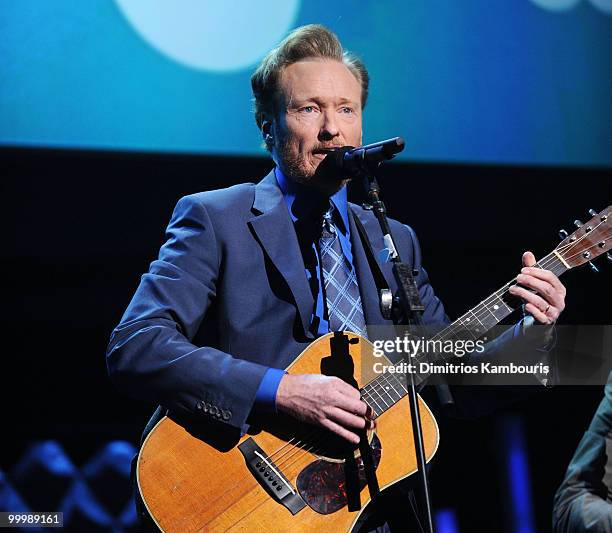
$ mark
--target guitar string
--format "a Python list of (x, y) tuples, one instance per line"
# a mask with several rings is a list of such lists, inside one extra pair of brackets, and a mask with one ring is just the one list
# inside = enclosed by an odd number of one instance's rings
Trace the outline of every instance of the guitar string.
[[(370, 382), (360, 389), (362, 396), (369, 396), (372, 401), (375, 405), (373, 407), (370, 402), (366, 402), (377, 416), (378, 415), (385, 411), (384, 410), (373, 397), (365, 388), (366, 388)], [(294, 443), (296, 437), (294, 437), (289, 441), (288, 441), (280, 448), (266, 457), (266, 459), (272, 459), (273, 457), (277, 457), (278, 453), (291, 444), (298, 445), (302, 444), (300, 441)], [(389, 380), (391, 375), (385, 375), (388, 386), (389, 384), (396, 394), (399, 394), (392, 383)], [(393, 404), (401, 398), (395, 399), (390, 395)], [(278, 460), (282, 459), (287, 454), (278, 455)], [(398, 382), (401, 387), (404, 388), (404, 392), (407, 392), (405, 388)], [(377, 414), (376, 409), (380, 410), (382, 412)], [(379, 397), (386, 403), (379, 393)], [(310, 433), (315, 433), (319, 430), (315, 429), (316, 430)], [(385, 405), (388, 409), (391, 406)]]
[[(304, 453), (288, 465), (285, 465), (285, 470), (291, 467), (294, 467), (294, 473), (285, 472), (284, 474), (287, 479), (291, 479), (294, 475), (297, 476), (310, 461), (310, 454)], [(259, 500), (250, 510), (233, 522), (232, 526), (236, 526), (240, 522), (256, 511), (256, 510), (272, 501), (265, 491), (259, 493), (256, 497)], [(298, 464), (301, 459), (306, 459), (307, 461), (302, 465)], [(259, 494), (264, 497), (259, 498)], [(207, 524), (202, 524), (203, 526)]]
[[(209, 503), (211, 504), (220, 499), (226, 497), (230, 493), (240, 487), (243, 488), (246, 484), (246, 490), (250, 491), (261, 486), (254, 477), (245, 477), (227, 489), (213, 500)], [(305, 463), (295, 470), (296, 477), (301, 471), (311, 460), (311, 455), (308, 453), (302, 453), (293, 461), (289, 464), (282, 465), (285, 471), (281, 473), (289, 480), (293, 477), (293, 474), (288, 472), (287, 469), (296, 465), (300, 459), (306, 459)], [(263, 495), (264, 497), (260, 499), (260, 503), (257, 503), (252, 510), (245, 515), (239, 518), (233, 525), (239, 522), (254, 511), (259, 507), (271, 501), (269, 495), (264, 490)], [(205, 526), (211, 521), (210, 521), (200, 525), (200, 528)], [(280, 468), (278, 464), (275, 465)]]
[[(283, 475), (290, 480), (294, 475), (297, 476), (301, 471), (311, 460), (311, 453), (300, 453), (289, 463), (283, 465), (284, 470)], [(271, 501), (268, 495), (264, 492), (260, 502), (255, 505), (252, 510), (238, 519), (233, 525), (235, 525), (257, 509), (259, 507)], [(217, 498), (218, 499), (225, 496), (230, 492), (234, 490), (245, 483), (241, 481), (232, 486)], [(251, 486), (251, 488), (256, 488), (260, 485), (252, 478), (246, 478), (246, 484)], [(299, 460), (306, 459), (304, 465), (300, 465)], [(293, 467), (294, 473), (290, 473), (288, 469)], [(399, 394), (393, 385), (390, 383), (392, 388)], [(398, 384), (402, 385), (396, 379)], [(311, 449), (315, 447), (312, 445)], [(205, 523), (200, 526), (206, 525)], [(393, 376), (389, 376), (390, 379)]]
[[(372, 410), (376, 418), (383, 413), (403, 397), (403, 395), (400, 395), (391, 382), (387, 378), (387, 382), (399, 397), (396, 399), (387, 392), (388, 395), (391, 400), (391, 405), (387, 404), (382, 396), (379, 393), (379, 397), (385, 404), (386, 408), (382, 408), (369, 392), (365, 390), (365, 386), (360, 389), (362, 392), (362, 397), (369, 396), (371, 401), (375, 404), (376, 408), (373, 407), (370, 402), (366, 402)], [(321, 448), (317, 448), (317, 443), (305, 448), (300, 448), (300, 449), (315, 455), (324, 453)], [(310, 434), (322, 431), (318, 429)], [(288, 454), (284, 454), (281, 458), (286, 458)], [(325, 435), (319, 435), (319, 441), (321, 437), (325, 437)], [(289, 457), (289, 458), (294, 457), (295, 453)], [(377, 409), (381, 411), (377, 413)]]
[[(306, 442), (307, 446), (302, 448), (303, 442), (300, 441), (294, 445), (300, 447), (291, 449), (277, 457), (274, 461), (275, 465), (279, 467), (283, 466), (286, 467), (294, 463), (287, 463), (286, 461), (296, 457), (301, 452), (317, 455), (324, 455), (324, 451), (320, 447), (320, 442), (322, 438), (327, 438), (325, 434), (321, 434), (324, 429), (316, 428), (306, 437), (311, 443)], [(378, 394), (385, 404), (386, 408), (382, 408), (369, 392), (365, 389), (365, 385), (361, 390), (365, 400), (368, 395), (371, 401), (366, 401), (377, 417), (385, 411), (391, 406), (386, 403), (382, 395)], [(393, 384), (389, 381), (390, 377), (387, 377), (387, 382), (394, 391), (400, 397), (394, 398), (387, 390), (387, 394), (391, 401), (392, 406), (403, 397), (395, 388)], [(278, 451), (266, 457), (269, 459), (278, 454), (279, 451), (286, 447), (290, 443), (285, 443)], [(317, 438), (313, 443), (312, 440), (314, 434)], [(399, 383), (406, 393), (408, 391)], [(377, 413), (377, 408), (381, 412)], [(374, 403), (376, 408), (371, 405)], [(281, 462), (284, 458), (285, 462)]]
[[(366, 402), (373, 410), (377, 418), (392, 406), (404, 397), (407, 391), (397, 379), (396, 382), (404, 391), (401, 395), (390, 380), (392, 375), (384, 375), (387, 383), (398, 396), (398, 398), (394, 398), (388, 391), (385, 391), (391, 401), (391, 405), (387, 404), (382, 395), (376, 391), (379, 397), (385, 405), (385, 407), (381, 407), (378, 402), (369, 392), (365, 390), (365, 386), (361, 389), (363, 392), (363, 396), (370, 396), (370, 398), (375, 405), (376, 409), (369, 402)], [(281, 465), (285, 468), (295, 463), (295, 460), (288, 464), (286, 459), (290, 460), (297, 456), (297, 461), (306, 454), (321, 455), (325, 454), (318, 446), (320, 439), (326, 435), (320, 434), (321, 430), (316, 429), (311, 433), (319, 433), (318, 440), (306, 448), (297, 448), (291, 451), (295, 453), (286, 453), (281, 457), (285, 459), (285, 462), (281, 464), (280, 459), (275, 460), (275, 463), (280, 469)]]
[[(307, 448), (302, 448), (303, 441), (297, 441), (292, 445), (300, 447), (296, 449), (291, 449), (287, 452), (278, 456), (278, 453), (289, 445), (297, 437), (294, 437), (291, 441), (286, 443), (277, 450), (266, 457), (268, 460), (274, 457), (274, 461), (277, 466), (281, 465), (281, 459), (287, 459), (288, 454), (290, 459), (302, 450), (314, 454), (319, 454), (323, 453), (316, 440), (314, 444), (306, 442)], [(361, 388), (362, 397), (369, 396), (372, 402), (366, 402), (377, 416), (378, 416), (388, 409), (403, 397), (398, 392), (389, 380), (390, 378), (386, 376), (387, 383), (400, 397), (396, 399), (387, 392), (388, 397), (391, 401), (391, 405), (387, 404), (382, 395), (376, 391), (379, 397), (385, 405), (384, 408), (379, 405), (378, 402), (365, 388), (368, 384)], [(304, 437), (309, 440), (315, 435), (324, 430), (316, 428)], [(318, 435), (319, 440), (326, 435)], [(400, 384), (406, 393), (407, 392), (405, 388)], [(289, 454), (292, 450), (296, 453)], [(370, 405), (374, 402), (374, 406)]]
[[(300, 441), (293, 446), (299, 446), (289, 450), (274, 460), (275, 465), (280, 468), (286, 468), (294, 463), (305, 455), (309, 454), (318, 455), (324, 455), (324, 452), (320, 446), (320, 440), (327, 437), (321, 432), (325, 429), (316, 428), (306, 437), (312, 442), (306, 442), (306, 447), (301, 447), (304, 443)], [(398, 396), (398, 398), (394, 398), (387, 390), (386, 392), (391, 402), (391, 406), (386, 402), (381, 394), (377, 393), (379, 397), (385, 405), (384, 408), (379, 405), (377, 400), (363, 387), (361, 390), (363, 391), (362, 397), (370, 396), (371, 402), (365, 402), (370, 406), (377, 417), (388, 409), (404, 396), (397, 391), (392, 383), (389, 381), (390, 377), (386, 377), (387, 382)], [(278, 451), (270, 455), (266, 459), (270, 459), (275, 455), (277, 455)], [(280, 451), (287, 446), (287, 443), (279, 449)], [(312, 441), (313, 434), (316, 435), (316, 440)], [(405, 388), (398, 382), (404, 391), (407, 392)], [(375, 408), (370, 404), (374, 402)]]
[[(239, 523), (253, 513), (259, 508), (271, 502), (275, 502), (275, 500), (271, 499), (266, 490), (256, 493), (254, 498), (255, 500), (254, 506), (248, 511), (244, 514), (235, 520), (231, 525), (231, 527), (235, 527)], [(217, 517), (207, 522), (199, 525), (196, 529), (199, 531), (204, 529), (204, 527)], [(259, 485), (256, 481), (252, 486), (252, 488), (258, 488)], [(236, 485), (230, 490), (232, 490), (241, 483)], [(288, 479), (293, 476), (286, 476)], [(224, 495), (219, 496), (215, 501), (221, 497)], [(300, 470), (304, 468), (301, 465)], [(223, 495), (227, 494), (227, 490)]]
[[(303, 450), (299, 450), (294, 456), (292, 461), (283, 465), (284, 470), (283, 474), (287, 479), (291, 479), (294, 474), (288, 472), (289, 467), (294, 469), (296, 477), (311, 460), (311, 453), (299, 453)], [(259, 507), (269, 502), (269, 497), (264, 494), (265, 497), (261, 500), (261, 503), (257, 504), (247, 513), (238, 519), (233, 525), (235, 525), (252, 513)], [(305, 464), (300, 466), (299, 461), (304, 459), (306, 460)]]
[[(322, 438), (327, 438), (325, 434), (321, 434), (321, 432), (326, 430), (323, 428), (313, 428), (315, 429), (305, 436), (308, 442), (299, 441), (294, 444), (294, 446), (300, 446), (297, 448), (291, 449), (278, 457), (278, 453), (284, 448), (287, 447), (287, 443), (273, 453), (268, 456), (267, 459), (271, 459), (275, 457), (274, 461), (276, 465), (280, 466), (283, 459), (285, 460), (294, 458), (301, 451), (313, 454), (322, 454), (324, 453), (319, 444)], [(363, 393), (362, 396), (369, 395), (369, 393), (362, 388)], [(378, 414), (374, 408), (367, 402), (366, 402), (373, 410), (374, 413)], [(316, 436), (316, 440), (312, 442), (313, 435)], [(306, 443), (306, 448), (301, 446)], [(376, 402), (376, 407), (380, 408)]]
[[(273, 453), (265, 458), (269, 460), (274, 457), (274, 461), (277, 466), (280, 466), (282, 460), (287, 458), (287, 455), (295, 449), (291, 448), (283, 454), (278, 455), (282, 450), (292, 444), (295, 446), (300, 446), (299, 450), (300, 449), (310, 453), (316, 454), (320, 452), (320, 448), (318, 448), (318, 441), (314, 443), (305, 442), (310, 445), (304, 449), (301, 446), (304, 442), (300, 441), (294, 443), (296, 436), (291, 439)], [(366, 390), (367, 384), (361, 389), (364, 400), (371, 400), (366, 402), (377, 416), (378, 416), (388, 409), (391, 405), (387, 405), (382, 396), (378, 394), (385, 404), (386, 408), (382, 408), (374, 397)], [(386, 382), (399, 397), (395, 399), (387, 390), (387, 393), (393, 405), (403, 397), (396, 389), (394, 385), (390, 381), (390, 375), (385, 375)], [(311, 440), (312, 437), (323, 430), (315, 428), (310, 434), (306, 435), (306, 439)], [(404, 391), (407, 392), (401, 383), (397, 382)], [(326, 435), (319, 435), (317, 440), (319, 440)], [(289, 459), (296, 454), (289, 455)], [(381, 412), (379, 414), (377, 410)]]
[[(580, 252), (578, 253), (564, 258), (570, 260), (574, 258), (584, 254), (586, 252)], [(601, 253), (603, 253), (603, 248), (602, 251)]]
[[(318, 430), (319, 436), (314, 442), (306, 443), (300, 440), (294, 443), (294, 442), (297, 437), (294, 437), (274, 452), (265, 458), (269, 460), (291, 444), (293, 443), (294, 447), (293, 449), (294, 453), (291, 455), (291, 449), (280, 457), (280, 459), (285, 459), (283, 467), (286, 469), (293, 465), (302, 458), (308, 457), (312, 454), (316, 455), (316, 450), (317, 450), (320, 438), (324, 436), (319, 432), (322, 430)], [(540, 266), (545, 269), (559, 260), (555, 255), (551, 254), (540, 261)], [(558, 248), (557, 251), (568, 252), (587, 236), (586, 232), (583, 236), (576, 240)], [(503, 291), (505, 292), (506, 288), (516, 281), (516, 278), (506, 284), (503, 288), (484, 300), (478, 305), (486, 304), (489, 300), (499, 298), (499, 297), (496, 293)], [(369, 396), (371, 401), (380, 409), (378, 403), (370, 393), (365, 389), (362, 394)], [(382, 412), (391, 407), (386, 404), (385, 400), (375, 388), (371, 387), (372, 390), (377, 393), (381, 400), (385, 403), (386, 407)], [(390, 384), (394, 391), (398, 394), (397, 390), (393, 386), (389, 380), (390, 378), (385, 375), (386, 384)], [(403, 397), (405, 396), (403, 395), (395, 401), (391, 395), (389, 395), (393, 405)], [(563, 259), (570, 259), (581, 254), (578, 253)], [(279, 460), (274, 462), (280, 469), (281, 464)], [(362, 388), (364, 389), (369, 385), (377, 380), (373, 380)], [(310, 435), (311, 437), (318, 432), (314, 430)], [(398, 383), (405, 392), (405, 387), (399, 382)], [(472, 313), (477, 318), (478, 320), (478, 313)], [(301, 447), (305, 444), (307, 444), (306, 448)], [(485, 309), (482, 314), (487, 314)], [(443, 331), (448, 333), (448, 328)], [(602, 224), (600, 222), (595, 229)], [(292, 462), (287, 463), (287, 459)], [(478, 321), (482, 323), (479, 319)]]
[[(383, 395), (378, 394), (379, 398), (385, 403), (386, 408), (382, 408), (378, 405), (378, 401), (366, 390), (365, 391), (365, 386), (360, 389), (362, 393), (362, 398), (368, 399), (366, 396), (370, 397), (371, 402), (365, 402), (371, 408), (373, 413), (375, 414), (374, 418), (377, 418), (388, 409), (403, 397), (400, 394), (400, 398), (395, 399), (388, 393), (387, 393), (392, 402), (390, 406), (387, 404), (382, 396)], [(315, 445), (313, 445), (308, 448), (300, 448), (307, 452), (311, 453), (315, 455), (325, 453)], [(391, 387), (398, 394), (399, 394), (393, 385), (389, 382), (388, 382)], [(374, 402), (376, 409), (370, 404)], [(281, 457), (285, 457), (288, 455), (286, 453)], [(325, 435), (320, 435), (320, 437), (325, 437)], [(377, 409), (380, 410), (380, 413), (377, 412)], [(320, 431), (322, 430), (315, 430), (315, 432)], [(362, 428), (361, 431), (367, 428)]]

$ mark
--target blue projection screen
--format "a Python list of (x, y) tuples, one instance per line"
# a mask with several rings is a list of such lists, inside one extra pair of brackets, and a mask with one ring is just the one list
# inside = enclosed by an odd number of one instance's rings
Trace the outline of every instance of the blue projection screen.
[(283, 0), (214, 2), (203, 0), (0, 0), (0, 145), (255, 155), (264, 154), (253, 118), (249, 77), (260, 58), (294, 27), (313, 22), (325, 24), (338, 34), (345, 46), (364, 59), (372, 76), (370, 96), (364, 119), (364, 143), (400, 135), (407, 140), (401, 159), (420, 161), (612, 166), (612, 0), (377, 0), (361, 1)]

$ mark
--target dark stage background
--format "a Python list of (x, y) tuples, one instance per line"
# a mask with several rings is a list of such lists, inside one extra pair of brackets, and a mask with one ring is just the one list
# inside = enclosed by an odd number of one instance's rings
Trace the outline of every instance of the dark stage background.
[[(33, 440), (58, 439), (76, 464), (82, 463), (109, 440), (122, 439), (137, 445), (141, 431), (154, 407), (119, 394), (107, 379), (104, 354), (109, 335), (129, 301), (142, 275), (164, 241), (164, 230), (176, 201), (184, 194), (258, 180), (272, 167), (268, 159), (21, 149), (0, 149), (4, 224), (1, 252), (3, 349), (2, 396), (4, 423), (0, 469), (8, 473)], [(575, 218), (587, 219), (588, 208), (600, 210), (610, 203), (611, 170), (592, 168), (553, 168), (391, 163), (381, 173), (381, 183), (389, 214), (416, 229), (433, 286), (454, 319), (516, 274), (523, 250), (530, 249), (540, 258), (556, 246), (558, 229), (570, 229)], [(505, 508), (509, 498), (501, 455), (503, 423), (511, 417), (525, 428), (533, 511), (538, 532), (550, 530), (552, 498), (569, 461), (601, 398), (601, 388), (553, 388), (475, 422), (440, 418), (441, 444), (434, 462), (431, 481), (435, 508), (455, 508), (461, 531), (510, 531)], [(569, 291), (561, 324), (610, 324), (610, 267), (604, 263), (598, 276), (585, 267), (568, 273), (563, 280)]]

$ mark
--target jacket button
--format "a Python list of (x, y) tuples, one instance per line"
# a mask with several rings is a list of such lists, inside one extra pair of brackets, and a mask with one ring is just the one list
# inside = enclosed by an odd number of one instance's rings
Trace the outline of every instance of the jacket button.
[(229, 410), (224, 410), (222, 416), (225, 421), (229, 420), (231, 417), (231, 411)]
[(211, 415), (216, 416), (217, 416), (218, 412), (218, 408), (216, 405), (212, 405), (211, 407), (210, 405), (210, 409), (209, 411)]
[(201, 410), (202, 408), (202, 404), (199, 400), (196, 404), (196, 409)]
[(203, 411), (206, 413), (208, 413), (210, 409), (210, 403), (206, 402), (205, 402), (203, 407)]

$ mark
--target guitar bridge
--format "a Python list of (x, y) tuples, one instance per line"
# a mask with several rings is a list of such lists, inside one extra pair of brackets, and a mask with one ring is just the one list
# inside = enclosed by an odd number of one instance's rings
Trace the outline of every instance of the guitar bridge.
[(274, 463), (257, 444), (251, 437), (239, 445), (238, 448), (243, 455), (248, 469), (259, 483), (275, 500), (283, 505), (294, 515), (306, 506), (306, 504), (297, 491)]

